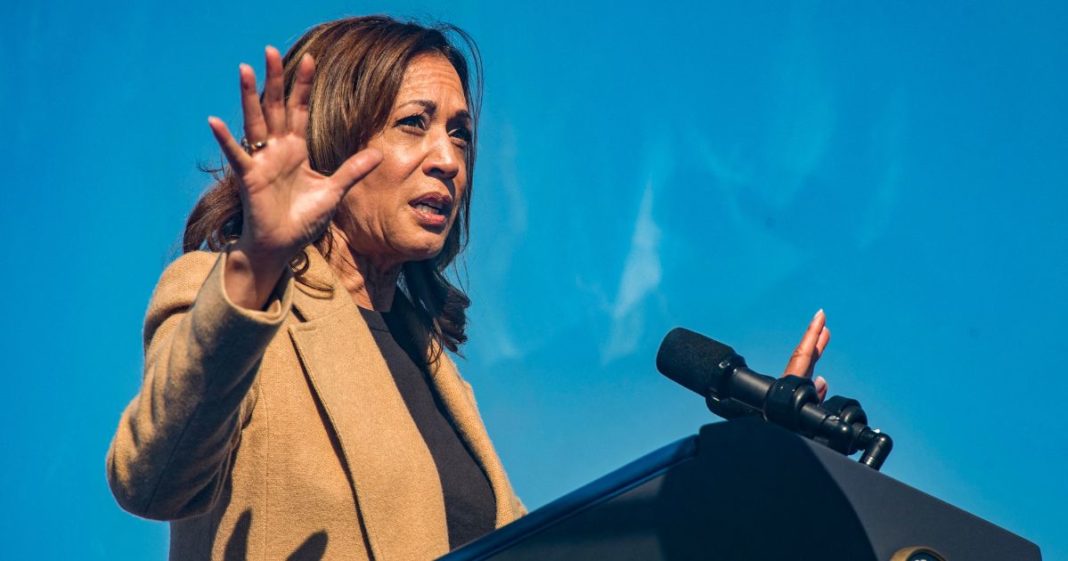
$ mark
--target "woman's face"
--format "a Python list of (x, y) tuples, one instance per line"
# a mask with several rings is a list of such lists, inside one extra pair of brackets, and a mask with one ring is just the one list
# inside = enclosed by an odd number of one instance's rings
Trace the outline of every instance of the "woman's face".
[(368, 142), (368, 147), (378, 148), (383, 155), (382, 163), (347, 193), (344, 203), (353, 221), (351, 231), (346, 231), (349, 245), (358, 254), (380, 262), (394, 264), (431, 258), (439, 253), (456, 218), (467, 187), (465, 157), (471, 137), (471, 120), (460, 78), (449, 61), (441, 55), (419, 55), (409, 64), (385, 128)]

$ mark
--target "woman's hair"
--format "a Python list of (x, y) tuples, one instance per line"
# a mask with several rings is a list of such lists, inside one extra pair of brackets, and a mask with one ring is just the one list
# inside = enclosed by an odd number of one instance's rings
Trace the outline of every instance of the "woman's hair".
[[(347, 18), (321, 24), (306, 32), (289, 50), (283, 59), (286, 98), (290, 93), (301, 57), (307, 52), (315, 58), (316, 71), (310, 96), (307, 138), (310, 167), (318, 172), (329, 176), (350, 156), (366, 146), (370, 138), (385, 127), (408, 65), (418, 55), (435, 54), (446, 57), (459, 76), (472, 117), (472, 135), (475, 131), (481, 95), (481, 63), (477, 47), (468, 34), (453, 25), (441, 24), (429, 27), (381, 16)], [(455, 352), (465, 340), (466, 310), (470, 302), (465, 292), (448, 280), (444, 271), (465, 248), (469, 232), (469, 214), (475, 158), (475, 137), (471, 140), (465, 159), (468, 181), (455, 222), (439, 254), (431, 259), (403, 264), (399, 284), (415, 310), (416, 319), (437, 344), (427, 360), (435, 361), (444, 347)], [(228, 165), (215, 170), (217, 181), (199, 200), (188, 217), (183, 239), (184, 253), (204, 248), (218, 252), (241, 234), (243, 216), (237, 179)], [(307, 270), (307, 257), (303, 252), (291, 263), (298, 281), (304, 281), (303, 275)], [(333, 250), (329, 229), (313, 244), (326, 256)], [(342, 224), (350, 218), (343, 204), (333, 218)], [(455, 35), (465, 51), (449, 40)]]

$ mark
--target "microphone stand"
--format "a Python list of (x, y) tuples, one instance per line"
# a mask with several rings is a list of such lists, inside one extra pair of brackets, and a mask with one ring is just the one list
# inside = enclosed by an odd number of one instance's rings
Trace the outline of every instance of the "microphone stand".
[[(839, 396), (831, 397), (821, 405), (815, 386), (810, 379), (797, 376), (787, 376), (774, 380), (763, 401), (763, 409), (759, 409), (730, 397), (719, 397), (719, 392), (711, 392), (706, 400), (710, 411), (728, 420), (736, 417), (758, 415), (773, 423), (812, 439), (847, 456), (863, 450), (859, 462), (878, 471), (892, 450), (893, 442), (889, 436), (868, 426), (866, 414), (857, 400)], [(739, 359), (735, 365), (733, 357), (725, 360), (717, 366), (726, 372), (733, 372), (736, 367), (745, 367), (744, 359), (735, 355)]]

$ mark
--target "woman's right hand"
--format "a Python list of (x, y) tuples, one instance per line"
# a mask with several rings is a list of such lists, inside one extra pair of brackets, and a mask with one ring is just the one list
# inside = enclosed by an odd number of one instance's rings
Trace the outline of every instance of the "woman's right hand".
[[(789, 359), (783, 376), (799, 376), (812, 379), (814, 373), (814, 369), (817, 362), (823, 354), (830, 339), (830, 331), (826, 324), (826, 314), (821, 308), (814, 315), (801, 340)], [(817, 376), (813, 381), (821, 402), (825, 398), (828, 388), (828, 382), (821, 376)]]
[(295, 255), (324, 232), (346, 192), (379, 164), (383, 156), (375, 149), (365, 149), (351, 156), (330, 176), (324, 176), (310, 168), (306, 139), (310, 95), (315, 63), (307, 53), (300, 60), (289, 99), (285, 102), (283, 68), (280, 53), (272, 47), (266, 47), (267, 78), (261, 105), (252, 68), (245, 64), (239, 65), (240, 83), (246, 143), (250, 146), (265, 145), (248, 153), (234, 138), (223, 121), (209, 116), (209, 125), (237, 178), (243, 209), (243, 225), (240, 237), (229, 253), (225, 274), (227, 295), (237, 304), (246, 308), (261, 309), (287, 266)]

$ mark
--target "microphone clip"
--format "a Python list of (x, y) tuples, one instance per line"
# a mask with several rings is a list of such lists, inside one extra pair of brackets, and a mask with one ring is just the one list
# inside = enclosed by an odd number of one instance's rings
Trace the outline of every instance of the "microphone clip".
[(866, 414), (857, 400), (841, 396), (832, 396), (821, 405), (814, 385), (810, 379), (797, 376), (786, 376), (774, 380), (768, 389), (761, 410), (732, 397), (723, 397), (715, 392), (710, 392), (705, 400), (710, 412), (728, 420), (751, 416), (760, 416), (766, 420), (818, 442), (847, 456), (863, 450), (859, 462), (878, 471), (892, 450), (893, 442), (889, 436), (869, 427)]

